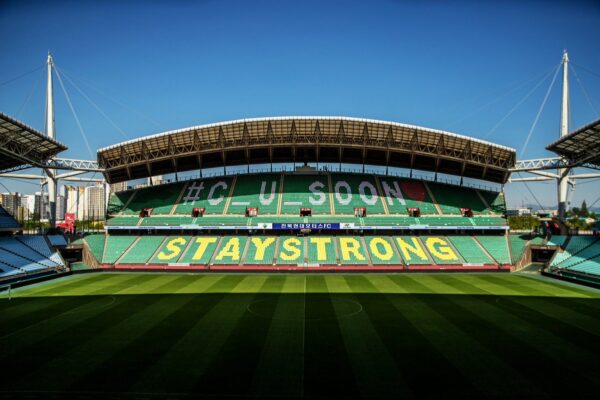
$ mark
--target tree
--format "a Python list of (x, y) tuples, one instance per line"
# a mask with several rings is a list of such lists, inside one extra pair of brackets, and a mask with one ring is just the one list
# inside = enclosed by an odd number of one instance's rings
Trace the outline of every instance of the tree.
[(580, 215), (580, 216), (587, 217), (589, 216), (589, 213), (586, 202), (584, 199), (581, 206)]

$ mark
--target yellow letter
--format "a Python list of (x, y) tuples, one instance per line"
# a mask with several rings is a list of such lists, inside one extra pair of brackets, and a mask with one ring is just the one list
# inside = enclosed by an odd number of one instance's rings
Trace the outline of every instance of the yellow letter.
[(216, 257), (216, 260), (223, 260), (224, 257), (230, 257), (232, 261), (239, 261), (240, 257), (240, 245), (239, 238), (233, 236), (221, 249)]
[(275, 239), (275, 238), (271, 237), (265, 238), (263, 242), (261, 239), (262, 238), (254, 237), (250, 240), (254, 244), (255, 248), (256, 246), (255, 261), (262, 261), (264, 258), (265, 252), (268, 246), (269, 246), (274, 243)]
[[(450, 261), (451, 260), (458, 260), (457, 256), (453, 250), (447, 243), (446, 241), (440, 238), (431, 237), (426, 239), (426, 243), (427, 247), (432, 255), (442, 260)], [(440, 246), (436, 248), (435, 244), (439, 244)]]
[(310, 243), (315, 244), (316, 244), (317, 252), (317, 260), (320, 261), (326, 261), (327, 259), (327, 252), (326, 245), (331, 243), (331, 238), (323, 237), (311, 237), (310, 239)]
[(412, 258), (409, 252), (414, 254), (418, 256), (422, 260), (429, 260), (425, 253), (423, 249), (417, 239), (418, 238), (411, 238), (413, 246), (407, 243), (401, 238), (396, 238), (399, 247), (402, 253), (404, 260), (410, 261)]
[(301, 241), (297, 238), (289, 238), (283, 241), (283, 249), (291, 254), (287, 254), (283, 252), (280, 252), (280, 259), (287, 261), (292, 261), (296, 260), (300, 257), (301, 253), (299, 246), (301, 245)]
[(170, 240), (167, 244), (165, 248), (171, 252), (170, 253), (166, 253), (162, 251), (158, 254), (158, 259), (163, 260), (170, 260), (176, 257), (181, 253), (182, 247), (184, 247), (187, 241), (184, 238), (181, 237)]
[[(372, 254), (378, 258), (378, 259), (386, 261), (391, 259), (393, 256), (393, 249), (388, 241), (380, 237), (375, 237), (370, 240), (369, 245)], [(378, 245), (382, 246), (384, 251), (383, 253), (379, 251)]]
[(359, 252), (360, 244), (358, 240), (354, 238), (344, 237), (340, 237), (339, 240), (342, 257), (343, 260), (350, 260), (350, 253), (352, 253), (356, 259), (362, 261), (366, 258)]
[(217, 237), (200, 237), (196, 238), (196, 243), (198, 243), (198, 247), (194, 255), (193, 254), (192, 260), (197, 260), (201, 259), (205, 252), (209, 244), (214, 243), (217, 241)]

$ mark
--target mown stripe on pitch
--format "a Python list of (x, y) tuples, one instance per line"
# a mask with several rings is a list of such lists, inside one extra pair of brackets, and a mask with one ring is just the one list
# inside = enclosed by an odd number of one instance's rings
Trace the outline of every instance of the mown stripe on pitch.
[[(100, 363), (155, 324), (159, 322), (161, 313), (168, 313), (168, 308), (161, 307), (161, 302), (166, 296), (114, 296), (118, 299), (125, 298), (121, 306), (113, 310), (113, 314), (108, 315), (104, 320), (104, 326), (98, 327), (92, 331), (88, 331), (74, 339), (67, 350), (44, 363), (42, 368), (44, 371), (43, 376), (36, 377), (36, 382), (42, 390), (48, 389), (42, 385), (53, 387), (58, 384), (63, 389), (76, 382), (78, 378), (92, 370)], [(80, 330), (90, 329), (86, 323)], [(187, 281), (181, 281), (181, 286), (187, 285)], [(66, 369), (70, 373), (63, 373)]]
[(475, 284), (470, 283), (465, 279), (465, 276), (453, 275), (455, 276), (435, 276), (434, 279), (441, 281), (443, 281), (446, 285), (450, 285), (460, 290), (462, 294), (470, 295), (474, 294), (483, 295), (489, 295), (494, 293), (484, 289), (480, 287)]
[[(3, 353), (0, 362), (4, 360), (21, 361), (20, 354), (27, 348), (35, 345), (42, 341), (47, 342), (49, 337), (52, 337), (73, 328), (78, 324), (106, 310), (114, 305), (116, 299), (111, 296), (103, 296), (78, 298), (67, 297), (67, 302), (63, 303), (62, 313), (40, 320), (34, 319), (31, 324), (17, 331), (14, 331), (4, 337), (0, 338), (0, 343), (3, 349)], [(39, 303), (42, 300), (35, 300)]]
[[(361, 296), (362, 302), (380, 339), (388, 349), (400, 371), (404, 380), (411, 390), (417, 397), (432, 398), (443, 397), (452, 398), (468, 394), (473, 397), (480, 398), (484, 396), (472, 383), (469, 376), (465, 376), (461, 371), (440, 352), (433, 345), (428, 338), (421, 333), (418, 326), (413, 323), (409, 317), (411, 310), (405, 304), (406, 299), (427, 298), (435, 298), (440, 295), (398, 294), (374, 294)], [(409, 279), (412, 288), (423, 291), (417, 277)], [(399, 285), (405, 285), (407, 281), (390, 274), (390, 280)], [(425, 325), (432, 316), (429, 312), (421, 316)]]
[[(85, 303), (93, 301), (95, 299), (84, 300), (65, 298), (60, 298), (59, 302), (53, 302), (51, 306), (47, 307), (43, 306), (27, 314), (23, 314), (17, 317), (5, 320), (3, 316), (0, 316), (2, 323), (0, 326), (0, 336), (1, 338), (32, 326), (40, 326), (40, 323), (44, 321), (50, 321), (70, 309), (69, 304), (81, 302)], [(35, 299), (31, 299), (39, 304), (43, 304), (41, 300)]]
[(468, 274), (461, 274), (447, 278), (458, 279), (466, 285), (469, 285), (476, 288), (471, 294), (505, 295), (519, 295), (519, 292), (497, 283), (497, 282), (487, 279), (495, 275), (494, 273), (487, 273), (478, 275)]
[(583, 298), (550, 297), (543, 299), (547, 302), (555, 304), (567, 304), (570, 309), (594, 319), (598, 319), (600, 315), (600, 299)]
[(58, 283), (49, 287), (42, 287), (41, 290), (32, 289), (32, 292), (27, 292), (25, 296), (32, 297), (44, 297), (50, 294), (55, 294), (64, 295), (68, 291), (74, 288), (84, 288), (91, 284), (97, 284), (115, 276), (107, 273), (98, 275), (93, 274), (83, 277)]
[(539, 285), (553, 292), (566, 294), (568, 297), (583, 298), (593, 298), (600, 299), (600, 292), (596, 289), (589, 288), (582, 286), (577, 286), (573, 283), (564, 282), (556, 279), (538, 276), (517, 275), (519, 279), (537, 283)]
[(21, 328), (17, 328), (19, 320), (28, 321), (32, 320), (36, 323), (46, 318), (51, 318), (52, 314), (63, 310), (64, 305), (74, 300), (69, 297), (50, 297), (46, 298), (19, 298), (11, 300), (4, 300), (0, 301), (1, 306), (0, 309), (0, 337), (8, 333)]
[[(69, 355), (75, 358), (82, 357), (80, 361), (83, 365), (89, 365), (88, 355), (97, 353), (95, 346), (88, 354), (77, 354), (77, 349), (86, 345), (116, 326), (134, 316), (157, 300), (157, 296), (114, 296), (116, 300), (115, 306), (108, 308), (113, 312), (108, 314), (102, 313), (85, 323), (79, 323), (70, 331), (65, 334), (66, 338), (56, 337), (57, 344), (53, 346), (46, 342), (45, 346), (50, 346), (50, 351), (42, 349), (39, 350), (44, 358), (42, 365), (56, 363), (60, 364), (62, 359), (70, 361)], [(65, 373), (53, 379), (46, 380), (46, 375), (53, 375), (46, 370), (43, 375), (36, 376), (36, 380), (42, 383), (53, 385), (61, 382), (61, 378), (66, 380)], [(129, 335), (135, 334), (135, 328), (120, 335), (111, 333), (105, 343), (119, 343)], [(67, 350), (63, 356), (59, 356), (60, 353), (54, 353), (54, 350), (59, 349), (65, 350), (65, 339), (68, 344)], [(187, 280), (180, 279), (178, 287), (182, 287), (188, 284)], [(74, 371), (81, 372), (81, 367), (75, 367)], [(132, 278), (125, 276), (121, 279), (128, 281)], [(87, 296), (82, 296), (75, 299), (88, 299)], [(128, 305), (118, 305), (124, 301)], [(88, 297), (93, 300), (96, 295)]]
[(405, 275), (390, 275), (390, 279), (400, 287), (404, 288), (411, 294), (434, 294), (434, 292), (429, 286), (422, 284), (420, 278), (424, 275), (417, 275), (413, 276)]
[(556, 288), (549, 287), (546, 291), (537, 282), (524, 279), (520, 279), (513, 276), (495, 276), (494, 279), (497, 279), (498, 284), (507, 286), (512, 288), (518, 291), (522, 294), (530, 296), (556, 296)]
[(307, 275), (307, 284), (305, 333), (304, 374), (304, 397), (335, 398), (343, 398), (356, 397), (358, 393), (350, 360), (345, 346), (332, 302), (334, 295), (329, 293), (324, 276)]
[(303, 397), (304, 371), (304, 340), (305, 318), (305, 295), (304, 291), (306, 275), (286, 275), (279, 299), (276, 304), (270, 326), (266, 335), (265, 342), (258, 363), (254, 369), (252, 386), (250, 393), (257, 397), (276, 396), (280, 397), (291, 396)]
[[(92, 279), (97, 278), (96, 274), (88, 274), (84, 275), (72, 275), (54, 278), (43, 282), (33, 284), (18, 288), (12, 288), (12, 298), (15, 299), (19, 298), (38, 297), (38, 293), (58, 287), (71, 284), (77, 282), (77, 284), (81, 284), (80, 282)], [(5, 291), (3, 297), (7, 297), (7, 293)]]
[(523, 295), (530, 295), (530, 292), (524, 292), (522, 288), (516, 288), (514, 284), (507, 285), (501, 280), (499, 280), (497, 276), (491, 274), (486, 276), (478, 276), (478, 278), (482, 283), (482, 287), (499, 296), (508, 295), (522, 296)]
[[(332, 280), (343, 280), (339, 285), (346, 284), (347, 292), (357, 294), (337, 295), (333, 297), (333, 302), (344, 343), (354, 371), (354, 379), (363, 396), (397, 396), (401, 398), (413, 398), (414, 394), (406, 383), (400, 369), (384, 344), (376, 331), (367, 308), (371, 301), (363, 305), (362, 300), (368, 298), (377, 301), (375, 296), (376, 288), (365, 277), (354, 275), (346, 275), (327, 278), (328, 285)], [(340, 303), (339, 299), (353, 301), (360, 306), (358, 313), (350, 316), (343, 314), (353, 310), (348, 308), (348, 304)]]
[[(257, 370), (263, 351), (270, 351), (265, 346), (268, 332), (272, 324), (274, 313), (280, 298), (285, 279), (284, 275), (269, 276), (252, 296), (237, 295), (241, 305), (246, 307), (246, 312), (240, 316), (217, 356), (213, 358), (203, 374), (199, 376), (195, 383), (193, 391), (199, 393), (226, 396), (247, 395), (251, 394), (252, 386), (257, 373), (265, 373), (264, 377), (272, 377), (274, 373), (280, 366), (276, 363), (265, 369)], [(247, 307), (258, 306), (260, 310), (259, 314), (252, 312)], [(274, 395), (267, 392), (267, 396)]]
[[(497, 303), (499, 307), (523, 320), (526, 320), (535, 326), (541, 326), (548, 332), (556, 336), (556, 338), (569, 343), (573, 346), (573, 349), (579, 348), (581, 352), (589, 353), (590, 351), (600, 355), (600, 320), (596, 320), (591, 333), (574, 325), (569, 323), (569, 319), (573, 318), (573, 314), (568, 312), (561, 315), (560, 311), (556, 306), (544, 302), (542, 298), (526, 298), (511, 297), (507, 298), (503, 298)], [(600, 362), (594, 369), (600, 374)], [(538, 300), (535, 307), (531, 304), (536, 300)]]
[[(149, 294), (147, 293), (158, 294), (155, 289), (163, 287), (170, 282), (177, 280), (182, 275), (175, 274), (171, 275), (142, 275), (145, 279), (136, 280), (130, 283), (130, 285), (122, 289), (114, 291), (114, 295), (128, 295)], [(169, 292), (165, 292), (164, 294), (169, 294)]]
[[(600, 336), (600, 313), (590, 308), (582, 310), (577, 308), (575, 304), (568, 298), (550, 298), (546, 297), (542, 298), (532, 297), (527, 301), (518, 301), (523, 305), (536, 311), (570, 324), (591, 334)], [(591, 299), (588, 302), (599, 301)], [(513, 302), (520, 299), (513, 298)]]
[[(247, 279), (242, 275), (225, 275), (211, 287), (211, 292), (225, 294), (225, 296), (198, 319), (187, 332), (182, 332), (181, 336), (155, 364), (149, 367), (136, 383), (131, 387), (133, 391), (150, 393), (163, 391), (168, 384), (167, 391), (182, 393), (189, 392), (198, 376), (203, 373), (213, 358), (217, 356), (223, 344), (242, 314), (246, 312), (247, 303), (240, 303), (239, 298), (243, 296), (246, 300), (254, 295), (241, 294), (235, 294), (228, 293)], [(166, 383), (163, 378), (165, 371), (170, 371), (170, 380)]]
[(95, 285), (92, 287), (85, 287), (85, 292), (81, 292), (82, 295), (95, 295), (116, 294), (120, 291), (128, 288), (135, 284), (139, 284), (155, 278), (154, 276), (148, 275), (135, 275), (137, 274), (119, 276), (117, 273), (112, 279), (103, 282), (103, 284), (99, 286)]
[(418, 275), (409, 277), (413, 279), (418, 279), (419, 283), (423, 285), (428, 288), (432, 293), (437, 294), (469, 294), (464, 292), (460, 289), (448, 283), (445, 279), (448, 276), (444, 275), (426, 274)]
[[(125, 392), (137, 382), (143, 374), (171, 349), (180, 337), (190, 330), (197, 320), (202, 317), (214, 307), (225, 295), (221, 294), (215, 294), (203, 296), (183, 294), (181, 295), (156, 295), (161, 297), (160, 303), (154, 305), (146, 311), (153, 313), (154, 324), (149, 324), (151, 328), (139, 335), (135, 335), (133, 340), (82, 376), (70, 388), (77, 391), (97, 390), (98, 382), (110, 382), (110, 391)], [(163, 372), (161, 381), (166, 391), (170, 376), (173, 372), (168, 370)], [(149, 325), (144, 323), (144, 327)]]
[[(565, 343), (562, 338), (554, 336), (543, 328), (532, 324), (499, 307), (495, 299), (488, 296), (478, 296), (474, 299), (457, 296), (443, 296), (448, 300), (440, 303), (441, 311), (457, 325), (463, 325), (476, 339), (509, 363), (518, 371), (526, 371), (527, 375), (540, 386), (545, 386), (547, 392), (556, 395), (578, 396), (583, 394), (590, 382), (584, 376), (587, 363), (597, 362), (597, 358)], [(579, 383), (576, 385), (564, 385), (567, 381)], [(551, 379), (552, 376), (560, 376), (560, 379)]]
[[(20, 354), (19, 363), (13, 363), (10, 370), (5, 371), (4, 378), (13, 383), (10, 387), (19, 388), (47, 390), (61, 390), (65, 388), (61, 382), (61, 377), (68, 374), (60, 367), (53, 369), (48, 369), (48, 365), (70, 353), (74, 348), (110, 328), (113, 320), (123, 319), (131, 314), (131, 309), (136, 307), (141, 301), (140, 299), (128, 298), (117, 298), (112, 306), (104, 309), (88, 319), (82, 318), (69, 330), (48, 336), (44, 340), (24, 349)], [(85, 363), (87, 359), (93, 357), (95, 353), (86, 354), (82, 362)], [(90, 296), (79, 300), (98, 299)]]
[[(436, 296), (428, 295), (413, 295), (407, 296), (382, 293), (382, 295), (387, 297), (397, 310), (403, 314), (420, 333), (428, 339), (430, 343), (466, 377), (484, 393), (492, 393), (502, 396), (512, 395), (517, 386), (519, 394), (525, 387), (530, 392), (540, 394), (544, 393), (536, 388), (521, 373), (515, 374), (514, 370), (485, 347), (474, 341), (469, 332), (455, 325), (439, 312), (436, 306)], [(511, 380), (511, 385), (506, 385), (507, 380)]]

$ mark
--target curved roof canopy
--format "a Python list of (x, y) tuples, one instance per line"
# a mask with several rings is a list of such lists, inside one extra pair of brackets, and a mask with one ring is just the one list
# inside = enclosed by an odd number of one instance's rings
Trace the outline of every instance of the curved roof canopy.
[(575, 131), (561, 138), (547, 146), (547, 150), (552, 151), (568, 159), (572, 164), (579, 165), (585, 165), (596, 168), (600, 167), (600, 118)]
[(98, 150), (98, 163), (105, 171), (106, 180), (112, 183), (164, 174), (212, 167), (278, 162), (315, 162), (352, 163), (410, 168), (432, 171), (502, 183), (508, 179), (509, 169), (514, 166), (516, 155), (514, 149), (473, 138), (443, 131), (386, 121), (343, 117), (274, 117), (238, 120), (192, 127), (135, 139)]
[(27, 166), (33, 166), (40, 167), (44, 166), (49, 158), (53, 157), (58, 153), (67, 149), (66, 146), (19, 121), (5, 114), (0, 112), (0, 171), (3, 172)]

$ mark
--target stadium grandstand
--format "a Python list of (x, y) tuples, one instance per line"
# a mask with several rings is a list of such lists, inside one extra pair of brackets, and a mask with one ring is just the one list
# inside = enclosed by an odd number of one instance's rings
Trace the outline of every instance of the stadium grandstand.
[[(311, 270), (351, 269), (374, 270), (510, 270), (512, 262), (507, 239), (506, 206), (502, 191), (481, 185), (472, 187), (463, 182), (463, 178), (476, 178), (494, 183), (504, 184), (515, 161), (515, 151), (509, 148), (451, 133), (390, 122), (340, 117), (277, 117), (225, 122), (169, 132), (115, 145), (98, 151), (98, 164), (105, 168), (105, 179), (111, 183), (163, 174), (205, 169), (219, 165), (239, 165), (260, 162), (270, 165), (263, 172), (204, 177), (113, 193), (108, 202), (105, 240), (85, 240), (88, 260), (95, 266), (118, 269)], [(332, 172), (336, 164), (374, 164), (373, 160), (380, 160), (380, 174)], [(409, 174), (402, 176), (390, 174), (390, 167), (433, 172), (434, 176), (428, 181)], [(301, 164), (291, 171), (275, 172), (271, 164), (281, 160)], [(438, 182), (437, 173), (460, 175), (454, 184)], [(456, 238), (465, 235), (466, 242)]]
[[(57, 249), (65, 240), (63, 235), (23, 235), (23, 228), (5, 208), (0, 205), (0, 285), (26, 281), (34, 281), (40, 278), (58, 276), (67, 269), (67, 265)], [(19, 121), (0, 112), (0, 172), (9, 172), (32, 167), (46, 167), (49, 161), (60, 152), (66, 150), (67, 147)]]

